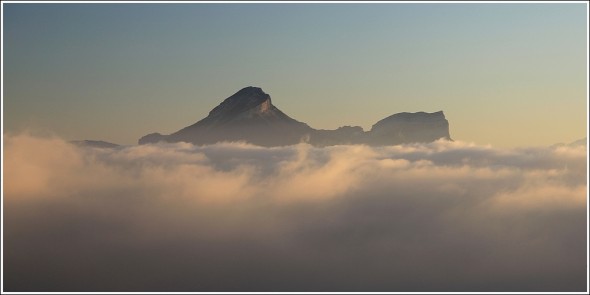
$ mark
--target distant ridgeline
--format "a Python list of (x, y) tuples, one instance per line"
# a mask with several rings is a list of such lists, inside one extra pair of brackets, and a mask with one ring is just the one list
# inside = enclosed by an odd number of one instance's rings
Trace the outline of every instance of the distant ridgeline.
[(143, 144), (161, 142), (189, 142), (197, 145), (210, 144), (223, 141), (245, 141), (256, 145), (267, 146), (280, 146), (296, 144), (303, 141), (319, 146), (346, 144), (391, 145), (419, 142), (430, 142), (443, 138), (451, 141), (449, 133), (449, 125), (442, 111), (431, 113), (420, 112), (414, 113), (398, 113), (381, 120), (372, 126), (371, 130), (366, 132), (359, 126), (346, 126), (333, 130), (320, 130), (314, 129), (304, 123), (291, 118), (273, 105), (270, 96), (259, 87), (246, 87), (226, 99), (219, 105), (209, 112), (207, 117), (170, 135), (162, 135), (158, 133), (149, 134), (139, 139), (139, 144)]

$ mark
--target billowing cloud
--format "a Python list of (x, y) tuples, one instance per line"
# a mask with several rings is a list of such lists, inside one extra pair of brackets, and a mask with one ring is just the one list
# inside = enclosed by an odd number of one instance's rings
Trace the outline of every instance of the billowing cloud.
[(313, 147), (306, 144), (268, 149), (241, 143), (223, 143), (200, 147), (187, 144), (163, 144), (104, 149), (77, 147), (57, 138), (43, 138), (21, 134), (4, 136), (4, 291), (584, 291), (586, 287), (586, 216), (587, 175), (586, 146), (502, 149), (459, 142), (438, 141), (433, 143), (384, 147), (354, 146)]

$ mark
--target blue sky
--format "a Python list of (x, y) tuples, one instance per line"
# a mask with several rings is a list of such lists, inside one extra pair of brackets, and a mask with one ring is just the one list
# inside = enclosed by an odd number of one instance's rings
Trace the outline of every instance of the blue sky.
[(378, 120), (397, 112), (445, 111), (453, 139), (501, 146), (547, 145), (586, 137), (587, 82), (587, 7), (586, 3), (466, 4), (387, 3), (381, 4), (203, 4), (29, 4), (3, 3), (4, 63), (3, 123), (5, 133), (30, 129), (51, 132), (68, 139), (100, 139), (123, 144), (134, 144), (139, 137), (151, 132), (170, 133), (196, 122), (224, 99), (245, 86), (258, 86), (271, 95), (274, 104), (289, 115), (318, 129), (332, 129), (344, 125), (361, 125), (366, 131)]

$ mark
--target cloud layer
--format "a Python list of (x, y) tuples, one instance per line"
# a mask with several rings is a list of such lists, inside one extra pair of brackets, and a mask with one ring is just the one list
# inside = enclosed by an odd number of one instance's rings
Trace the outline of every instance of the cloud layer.
[(103, 149), (77, 147), (59, 139), (19, 134), (4, 137), (4, 291), (584, 291), (586, 287), (586, 146), (568, 147), (501, 149), (458, 142), (441, 141), (428, 144), (381, 147), (345, 146), (317, 148), (304, 144), (286, 147), (264, 148), (241, 143), (227, 143), (198, 147), (188, 144), (165, 144)]

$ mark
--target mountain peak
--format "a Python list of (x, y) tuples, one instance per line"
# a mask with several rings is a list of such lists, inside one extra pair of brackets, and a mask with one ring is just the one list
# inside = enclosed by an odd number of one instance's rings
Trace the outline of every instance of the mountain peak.
[(260, 106), (261, 110), (269, 110), (272, 105), (270, 96), (258, 87), (249, 86), (240, 90), (231, 96), (227, 98), (219, 105), (209, 112), (209, 117), (228, 116), (232, 117), (244, 112)]
[(254, 94), (258, 93), (263, 94), (267, 94), (259, 87), (252, 86), (248, 86), (239, 90), (236, 94)]
[(413, 113), (405, 112), (394, 114), (379, 121), (372, 126), (371, 132), (376, 143), (385, 143), (422, 142), (430, 142), (442, 138), (451, 140), (449, 132), (449, 124), (445, 117), (443, 111), (433, 112), (434, 113), (420, 112)]
[(392, 122), (410, 122), (439, 121), (446, 120), (443, 111), (432, 112), (434, 113), (420, 112), (414, 112), (416, 113), (405, 112), (397, 113), (390, 116), (379, 121), (376, 125)]

